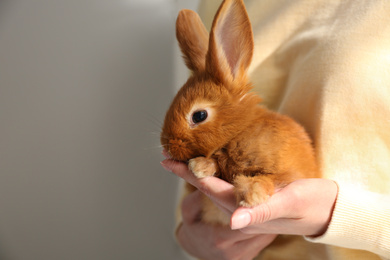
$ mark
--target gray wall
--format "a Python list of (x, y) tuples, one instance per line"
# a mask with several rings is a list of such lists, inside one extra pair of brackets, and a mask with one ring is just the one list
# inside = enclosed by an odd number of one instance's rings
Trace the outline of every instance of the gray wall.
[[(174, 36), (174, 24), (178, 3), (172, 0), (2, 0), (0, 4), (0, 259), (178, 259), (183, 257), (173, 238), (172, 231), (177, 178), (161, 169), (159, 163), (161, 159), (158, 135), (165, 111), (178, 84), (182, 83), (185, 71), (178, 62)], [(180, 7), (194, 8), (197, 4), (180, 1)], [(181, 71), (177, 78), (174, 71)]]

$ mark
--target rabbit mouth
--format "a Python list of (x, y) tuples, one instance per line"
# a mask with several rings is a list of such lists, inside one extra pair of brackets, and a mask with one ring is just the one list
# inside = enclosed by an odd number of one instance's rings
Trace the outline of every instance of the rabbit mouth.
[(188, 142), (184, 140), (180, 139), (172, 139), (168, 141), (168, 146), (167, 144), (168, 150), (168, 152), (173, 159), (181, 161), (187, 161), (192, 158), (193, 158), (193, 154), (191, 150), (188, 147)]

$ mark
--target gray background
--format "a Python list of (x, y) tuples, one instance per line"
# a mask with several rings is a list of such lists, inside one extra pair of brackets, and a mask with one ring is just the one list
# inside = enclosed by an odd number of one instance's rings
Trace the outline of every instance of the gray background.
[(0, 259), (184, 259), (183, 255), (173, 239), (174, 213), (177, 178), (163, 170), (158, 163), (161, 159), (158, 135), (165, 111), (177, 87), (181, 84), (186, 76), (174, 39), (174, 23), (178, 8), (196, 8), (196, 1), (144, 0), (1, 0), (0, 5)]

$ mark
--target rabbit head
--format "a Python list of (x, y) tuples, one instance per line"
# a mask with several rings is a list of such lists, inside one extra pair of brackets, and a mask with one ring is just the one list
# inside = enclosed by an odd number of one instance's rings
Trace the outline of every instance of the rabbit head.
[(161, 135), (161, 142), (164, 147), (174, 159), (185, 161), (195, 157), (202, 156), (209, 157), (242, 131), (252, 120), (261, 100), (258, 96), (250, 92), (251, 86), (247, 79), (246, 72), (251, 62), (254, 44), (250, 22), (242, 0), (225, 0), (221, 5), (214, 19), (209, 35), (198, 15), (189, 9), (180, 11), (176, 23), (176, 36), (186, 64), (191, 72), (191, 76), (177, 94), (166, 114)]

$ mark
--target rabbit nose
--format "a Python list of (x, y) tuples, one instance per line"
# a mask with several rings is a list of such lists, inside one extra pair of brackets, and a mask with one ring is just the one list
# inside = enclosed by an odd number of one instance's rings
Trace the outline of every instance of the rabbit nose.
[(170, 141), (169, 139), (168, 148), (168, 153), (170, 153), (172, 155), (171, 153), (174, 152), (175, 154), (175, 150), (179, 150), (185, 147), (185, 142), (183, 140), (179, 139), (171, 139)]

